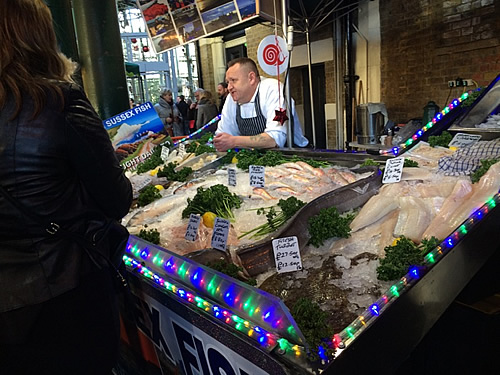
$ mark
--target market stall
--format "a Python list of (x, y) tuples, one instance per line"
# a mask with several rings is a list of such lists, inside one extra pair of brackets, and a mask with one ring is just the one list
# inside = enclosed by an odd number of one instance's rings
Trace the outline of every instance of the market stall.
[[(137, 331), (142, 343), (149, 342), (149, 362), (156, 373), (179, 368), (187, 373), (197, 372), (254, 373), (340, 373), (344, 371), (392, 371), (404, 360), (473, 276), (498, 249), (498, 186), (495, 169), (479, 179), (478, 185), (472, 186), (466, 178), (440, 175), (432, 179), (429, 169), (437, 168), (441, 155), (432, 163), (430, 155), (444, 150), (427, 147), (420, 140), (439, 133), (435, 129), (447, 129), (480, 105), (487, 92), (496, 92), (496, 80), (469, 110), (459, 109), (465, 97), (459, 98), (393, 151), (420, 162), (427, 168), (403, 168), (402, 182), (381, 188), (383, 176), (377, 173), (363, 175), (344, 186), (311, 197), (285, 226), (272, 232), (272, 236), (221, 251), (208, 247), (179, 254), (178, 248), (156, 246), (132, 235), (125, 259), (134, 297), (135, 319), (139, 322)], [(441, 202), (441, 207), (450, 207), (452, 192), (459, 193), (462, 186), (469, 187), (471, 195), (457, 206), (468, 210), (466, 216), (450, 216), (442, 222), (457, 223), (443, 228), (439, 243), (426, 254), (422, 263), (410, 269), (402, 278), (378, 285), (377, 290), (366, 294), (371, 300), (358, 303), (365, 307), (345, 315), (343, 309), (333, 310), (334, 302), (323, 306), (330, 315), (340, 317), (334, 334), (325, 338), (325, 346), (310, 345), (285, 302), (290, 300), (290, 294), (311, 291), (300, 279), (317, 283), (326, 295), (330, 291), (329, 285), (355, 278), (349, 270), (355, 262), (359, 271), (370, 273), (380, 256), (363, 254), (386, 233), (381, 226), (367, 243), (359, 244), (356, 238), (364, 229), (356, 229), (348, 246), (345, 239), (343, 250), (355, 252), (350, 256), (336, 252), (332, 241), (328, 249), (336, 255), (331, 260), (306, 245), (309, 230), (306, 219), (324, 208), (335, 206), (341, 213), (360, 208), (359, 217), (371, 199), (383, 196), (383, 191), (404, 185), (409, 193), (400, 202), (410, 203), (417, 199), (430, 199)], [(272, 240), (295, 237), (302, 260), (302, 267), (310, 272), (276, 273), (277, 263)], [(351, 172), (357, 171), (364, 160), (372, 158), (379, 167), (386, 162), (387, 156), (378, 157), (365, 154), (304, 151), (300, 156), (329, 162), (335, 165), (336, 172), (349, 167)], [(256, 288), (207, 266), (219, 257), (243, 267), (245, 279), (251, 276), (260, 278), (260, 287)], [(209, 171), (205, 181), (226, 181), (229, 168)], [(324, 274), (340, 268), (345, 277), (323, 278)], [(196, 179), (176, 188), (196, 188)], [(313, 261), (321, 258), (322, 265), (316, 273)], [(237, 181), (248, 179), (248, 174), (239, 173)], [(285, 280), (286, 287), (276, 288), (278, 280)], [(271, 290), (270, 284), (280, 293), (272, 294), (261, 289)], [(276, 172), (277, 167), (265, 167), (270, 172)], [(254, 193), (255, 186), (242, 194)], [(188, 224), (186, 220), (178, 226), (185, 228)], [(387, 208), (395, 203), (385, 200)], [(430, 230), (438, 229), (438, 225), (430, 225)], [(283, 174), (276, 178), (287, 181)], [(273, 278), (274, 284), (264, 282)]]

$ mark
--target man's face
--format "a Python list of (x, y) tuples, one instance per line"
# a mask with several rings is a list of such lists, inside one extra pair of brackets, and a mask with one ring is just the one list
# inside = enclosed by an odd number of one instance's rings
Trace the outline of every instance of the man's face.
[(226, 92), (226, 90), (222, 85), (218, 85), (217, 87), (217, 91), (219, 95), (219, 96), (223, 96)]
[(200, 92), (198, 91), (194, 93), (194, 94), (196, 101), (199, 101), (200, 99)]
[(240, 104), (249, 103), (254, 93), (258, 83), (255, 73), (250, 71), (250, 70), (240, 64), (235, 64), (228, 69), (226, 73), (226, 81), (228, 84), (228, 90), (232, 97), (234, 101)]
[(171, 93), (167, 93), (162, 96), (166, 101), (170, 102), (172, 99), (172, 95)]

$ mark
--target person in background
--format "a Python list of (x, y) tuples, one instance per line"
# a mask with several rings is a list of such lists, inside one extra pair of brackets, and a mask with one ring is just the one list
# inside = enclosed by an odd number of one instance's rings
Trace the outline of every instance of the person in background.
[(190, 133), (189, 127), (188, 114), (189, 105), (186, 103), (184, 95), (181, 95), (177, 97), (177, 106), (181, 114), (183, 121), (183, 135), (186, 135)]
[(161, 90), (160, 95), (159, 101), (154, 107), (159, 116), (163, 123), (165, 129), (168, 135), (173, 136), (183, 136), (184, 132), (183, 121), (182, 116), (177, 106), (174, 102), (172, 92), (170, 89), (165, 88)]
[[(283, 100), (282, 87), (277, 80), (269, 78), (261, 80), (255, 61), (245, 57), (229, 61), (226, 76), (229, 94), (225, 102), (214, 140), (214, 145), (218, 151), (226, 151), (235, 147), (246, 148), (260, 148), (264, 149), (284, 146), (287, 138), (287, 129), (279, 121), (275, 121), (276, 111), (283, 105), (279, 99)], [(294, 115), (294, 144), (300, 147), (306, 147), (309, 141), (303, 136), (301, 127), (292, 102), (292, 115)], [(290, 111), (286, 116), (290, 117)]]
[[(99, 223), (102, 216), (119, 220), (129, 211), (132, 199), (132, 187), (117, 160), (107, 132), (83, 91), (71, 80), (75, 65), (59, 51), (50, 11), (43, 0), (0, 0), (0, 134), (0, 184), (14, 199), (33, 213), (72, 232), (85, 236), (92, 224)], [(97, 266), (81, 246), (71, 237), (48, 233), (42, 225), (27, 217), (0, 194), (0, 369), (2, 374), (86, 375), (91, 374), (111, 374), (119, 354), (119, 318), (113, 274), (107, 265)]]
[[(209, 122), (218, 115), (218, 111), (217, 107), (212, 98), (212, 95), (210, 91), (204, 90), (200, 95), (198, 104), (197, 109), (197, 113), (196, 128), (199, 129)], [(214, 132), (216, 128), (216, 123), (212, 124), (214, 125), (209, 126), (210, 130), (206, 130), (209, 131)]]
[(219, 114), (223, 112), (222, 111), (226, 98), (228, 94), (228, 86), (226, 82), (220, 82), (217, 87), (217, 91), (219, 95), (220, 102), (219, 109), (218, 107)]

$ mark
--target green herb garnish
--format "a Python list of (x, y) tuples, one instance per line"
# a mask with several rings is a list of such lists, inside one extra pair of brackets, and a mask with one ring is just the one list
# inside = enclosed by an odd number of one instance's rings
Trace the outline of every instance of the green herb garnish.
[(143, 188), (138, 197), (137, 203), (139, 207), (145, 206), (150, 203), (162, 197), (158, 189), (154, 186), (150, 185)]
[(234, 221), (234, 216), (232, 209), (241, 207), (242, 199), (235, 194), (229, 192), (228, 188), (222, 184), (217, 184), (206, 189), (198, 186), (197, 193), (192, 199), (188, 198), (187, 200), (188, 206), (182, 211), (182, 218), (188, 218), (191, 213), (203, 215), (206, 212), (213, 212), (219, 217), (220, 217)]
[(490, 167), (500, 161), (500, 159), (490, 159), (488, 160), (482, 160), (480, 161), (481, 165), (477, 170), (470, 175), (470, 176), (472, 183), (474, 183), (479, 182), (480, 178), (488, 171)]
[(159, 170), (158, 169), (157, 177), (165, 177), (170, 181), (177, 181), (184, 182), (187, 180), (188, 176), (190, 176), (193, 171), (192, 168), (188, 167), (183, 167), (180, 171), (176, 172), (174, 168), (178, 165), (174, 163), (168, 163), (165, 167)]
[(453, 138), (451, 134), (447, 131), (442, 131), (441, 135), (433, 136), (429, 136), (428, 138), (428, 142), (431, 147), (441, 146), (444, 147), (448, 147), (448, 145), (451, 141)]
[(328, 358), (333, 358), (334, 352), (335, 351), (329, 342), (334, 333), (332, 327), (328, 325), (327, 320), (328, 314), (319, 307), (319, 305), (306, 298), (299, 298), (290, 311), (294, 319), (301, 331), (304, 335), (308, 344), (310, 345), (311, 349), (307, 356), (310, 361), (314, 362), (320, 359), (318, 353), (318, 348), (322, 347)]
[(418, 266), (423, 264), (425, 255), (436, 247), (441, 242), (434, 237), (428, 240), (423, 238), (421, 245), (416, 245), (413, 241), (403, 236), (397, 240), (395, 245), (385, 247), (385, 258), (380, 259), (380, 265), (377, 269), (378, 280), (390, 281), (398, 279), (402, 277), (407, 273), (410, 266)]
[(403, 167), (417, 167), (419, 166), (418, 162), (412, 160), (407, 158), (404, 159), (404, 163)]
[(258, 215), (266, 215), (267, 222), (240, 235), (238, 239), (246, 236), (252, 234), (251, 238), (256, 238), (264, 236), (273, 232), (289, 220), (301, 208), (306, 204), (302, 201), (294, 197), (290, 197), (285, 200), (280, 199), (277, 205), (274, 206), (256, 209)]
[(151, 156), (146, 160), (140, 164), (138, 166), (136, 171), (140, 174), (151, 170), (164, 163), (160, 156), (161, 156), (161, 147), (156, 147), (152, 152)]
[(143, 225), (145, 229), (141, 229), (138, 235), (137, 236), (151, 243), (159, 245), (160, 241), (160, 234), (156, 228), (148, 230), (147, 225)]
[(257, 281), (253, 278), (247, 279), (242, 276), (243, 268), (232, 263), (229, 263), (223, 260), (212, 262), (207, 263), (207, 266), (215, 270), (253, 286), (257, 285)]
[(310, 236), (309, 243), (316, 247), (322, 246), (325, 240), (334, 237), (349, 238), (351, 230), (349, 226), (355, 215), (349, 214), (344, 217), (340, 215), (335, 207), (322, 208), (317, 215), (313, 216), (308, 219), (308, 228)]
[(371, 166), (378, 166), (379, 164), (372, 159), (366, 159), (360, 166), (360, 167)]

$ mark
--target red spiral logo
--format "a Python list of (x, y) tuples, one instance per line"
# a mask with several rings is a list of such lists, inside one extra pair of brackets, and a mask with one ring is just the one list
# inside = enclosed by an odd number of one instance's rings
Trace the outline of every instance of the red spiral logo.
[(280, 64), (283, 62), (279, 60), (279, 57), (280, 51), (277, 45), (269, 44), (263, 50), (263, 58), (265, 63), (269, 65), (275, 65)]

